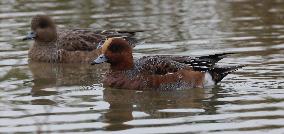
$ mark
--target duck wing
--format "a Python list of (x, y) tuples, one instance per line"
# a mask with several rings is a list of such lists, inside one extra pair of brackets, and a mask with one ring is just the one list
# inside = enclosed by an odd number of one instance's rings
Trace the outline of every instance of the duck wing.
[(136, 67), (139, 71), (140, 72), (144, 74), (148, 74), (155, 75), (153, 74), (160, 75), (164, 75), (169, 73), (173, 73), (178, 71), (182, 69), (189, 69), (191, 68), (187, 65), (183, 63), (178, 62), (173, 60), (172, 61), (170, 57), (151, 56), (150, 56), (145, 56), (136, 61), (135, 66), (136, 64)]
[(137, 43), (141, 42), (134, 37), (136, 32), (132, 31), (128, 32), (124, 31), (121, 32), (113, 30), (104, 30), (84, 29), (73, 29), (71, 30), (58, 30), (59, 39), (57, 44), (59, 49), (64, 49), (70, 51), (91, 51), (97, 48), (97, 47), (100, 42), (101, 41), (111, 37), (120, 37), (124, 38), (130, 42), (130, 44), (134, 47)]
[(197, 57), (183, 56), (172, 56), (168, 55), (150, 56), (145, 56), (140, 59), (139, 58), (138, 64), (143, 64), (142, 69), (139, 69), (148, 72), (152, 74), (161, 74), (172, 73), (177, 71), (181, 69), (191, 69), (195, 71), (207, 72), (213, 68), (217, 62), (229, 55), (234, 53), (219, 53), (221, 54), (216, 54), (204, 56)]
[(235, 53), (221, 53), (219, 54), (215, 54), (204, 56), (195, 57), (185, 56), (178, 56), (162, 55), (158, 57), (163, 58), (170, 58), (170, 59), (175, 61), (181, 63), (187, 64), (193, 66), (205, 66), (209, 67), (214, 66), (217, 62), (226, 57), (229, 55), (233, 54)]
[(100, 30), (96, 31), (98, 32), (106, 37), (105, 39), (108, 38), (116, 37), (123, 38), (128, 41), (131, 46), (134, 47), (139, 44), (145, 43), (143, 39), (138, 39), (135, 37), (136, 33), (140, 32), (144, 32), (144, 30), (137, 30), (125, 31), (119, 30), (121, 31), (111, 30)]

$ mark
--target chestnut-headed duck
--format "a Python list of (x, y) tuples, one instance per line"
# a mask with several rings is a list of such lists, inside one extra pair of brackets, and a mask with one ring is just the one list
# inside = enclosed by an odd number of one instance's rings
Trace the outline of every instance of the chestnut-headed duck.
[(58, 62), (63, 63), (78, 62), (76, 63), (90, 62), (96, 58), (100, 53), (98, 46), (100, 42), (107, 38), (112, 37), (122, 37), (126, 39), (132, 47), (136, 45), (139, 41), (134, 37), (135, 33), (140, 31), (124, 31), (106, 30), (82, 29), (61, 29), (57, 28), (55, 22), (49, 16), (45, 15), (37, 15), (32, 18), (31, 23), (31, 30), (28, 34), (23, 40), (27, 40), (34, 39), (35, 41), (33, 45), (29, 51), (28, 56), (32, 61), (49, 62)]
[(202, 88), (213, 85), (217, 83), (222, 80), (225, 76), (234, 71), (244, 66), (219, 67), (214, 64), (216, 63), (230, 53), (219, 54), (197, 57), (193, 58), (188, 56), (145, 56), (137, 60), (133, 60), (132, 49), (126, 40), (122, 38), (110, 38), (105, 41), (102, 47), (102, 54), (96, 59), (91, 63), (92, 65), (101, 63), (106, 62), (110, 64), (110, 70), (105, 74), (103, 82), (104, 86), (116, 88), (128, 89), (137, 90), (169, 90), (179, 89), (194, 88)]

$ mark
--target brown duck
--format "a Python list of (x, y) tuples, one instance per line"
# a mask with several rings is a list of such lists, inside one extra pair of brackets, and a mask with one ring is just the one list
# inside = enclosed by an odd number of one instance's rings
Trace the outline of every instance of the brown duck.
[(107, 31), (107, 30), (101, 31), (103, 30), (85, 29), (58, 29), (53, 20), (49, 16), (45, 15), (37, 15), (31, 19), (31, 30), (28, 34), (23, 40), (27, 40), (34, 39), (35, 41), (33, 45), (29, 51), (28, 56), (32, 61), (47, 62), (54, 62), (63, 63), (78, 62), (76, 63), (90, 62), (99, 55), (100, 51), (97, 49), (100, 42), (107, 38), (112, 37), (122, 37), (126, 39), (132, 47), (139, 43), (134, 36), (136, 31), (117, 31), (111, 30)]
[(110, 68), (109, 72), (105, 76), (103, 82), (104, 86), (116, 88), (130, 89), (137, 90), (171, 90), (191, 88), (202, 88), (213, 85), (217, 83), (230, 73), (243, 66), (239, 66), (219, 67), (214, 64), (216, 63), (230, 53), (219, 54), (197, 57), (193, 58), (188, 56), (146, 56), (136, 60), (133, 59), (132, 48), (126, 40), (122, 38), (110, 38), (105, 41), (102, 47), (102, 53), (97, 59), (92, 62), (92, 64), (99, 64), (105, 62), (110, 63)]

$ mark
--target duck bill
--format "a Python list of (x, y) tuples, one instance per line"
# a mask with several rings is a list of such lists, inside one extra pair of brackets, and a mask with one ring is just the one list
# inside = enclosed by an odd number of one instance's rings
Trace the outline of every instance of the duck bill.
[(34, 32), (30, 32), (26, 35), (27, 36), (22, 39), (23, 41), (35, 39), (36, 35), (36, 33)]
[(92, 60), (91, 65), (100, 64), (106, 62), (108, 60), (106, 56), (103, 54), (100, 55), (100, 56), (93, 61)]

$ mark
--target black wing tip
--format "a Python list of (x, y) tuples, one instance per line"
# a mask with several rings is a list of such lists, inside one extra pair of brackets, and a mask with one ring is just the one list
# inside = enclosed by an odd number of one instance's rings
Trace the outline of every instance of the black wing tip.
[(195, 58), (203, 61), (205, 61), (210, 62), (213, 67), (217, 62), (218, 62), (224, 58), (230, 55), (235, 54), (235, 53), (230, 52), (226, 52), (224, 53), (220, 53), (204, 56), (197, 57)]
[(124, 34), (128, 33), (126, 34), (136, 35), (134, 34), (144, 32), (147, 30), (117, 30), (118, 33)]
[(237, 53), (229, 52), (224, 52), (226, 53), (222, 53), (212, 54), (210, 55), (197, 57), (197, 58), (202, 59), (210, 59), (215, 60), (213, 59), (220, 60), (228, 56), (228, 55), (232, 55)]
[(227, 53), (222, 53), (209, 55), (197, 57), (193, 58), (188, 56), (181, 56), (176, 58), (175, 61), (182, 63), (187, 64), (191, 66), (197, 70), (197, 71), (202, 70), (202, 71), (205, 69), (200, 68), (200, 66), (202, 67), (206, 67), (210, 68), (214, 66), (217, 62), (224, 58), (228, 56), (229, 55), (234, 54), (236, 53), (229, 52)]

